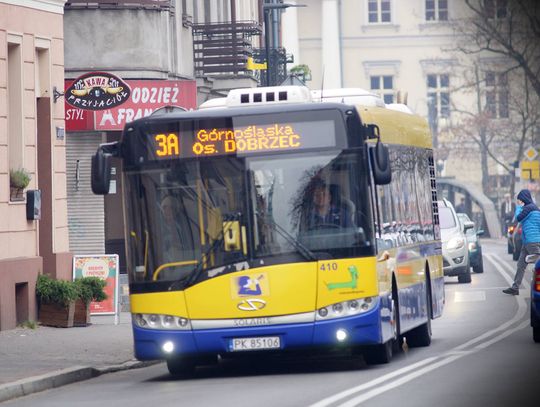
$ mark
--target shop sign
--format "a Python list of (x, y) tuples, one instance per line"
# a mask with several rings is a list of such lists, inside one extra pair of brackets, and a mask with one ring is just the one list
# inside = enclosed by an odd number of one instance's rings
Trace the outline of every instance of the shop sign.
[(122, 130), (126, 123), (148, 116), (158, 109), (164, 106), (178, 106), (188, 109), (192, 109), (196, 108), (196, 86), (195, 81), (156, 81), (134, 80), (128, 82), (132, 91), (131, 96), (128, 101), (121, 106), (95, 113), (95, 130)]
[[(178, 106), (189, 110), (196, 108), (196, 82), (191, 80), (166, 81), (162, 80), (124, 80), (130, 89), (131, 93), (127, 101), (120, 106), (100, 111), (92, 111), (76, 108), (66, 103), (66, 131), (122, 131), (126, 123), (148, 116), (156, 110), (165, 106)], [(65, 85), (67, 89), (74, 81), (66, 80)]]
[(96, 110), (94, 111), (109, 109), (121, 105), (129, 99), (131, 92), (129, 86), (123, 80), (112, 74), (105, 72), (91, 72), (85, 74), (74, 80), (72, 84), (66, 89), (64, 94), (66, 102), (71, 106), (85, 110)]

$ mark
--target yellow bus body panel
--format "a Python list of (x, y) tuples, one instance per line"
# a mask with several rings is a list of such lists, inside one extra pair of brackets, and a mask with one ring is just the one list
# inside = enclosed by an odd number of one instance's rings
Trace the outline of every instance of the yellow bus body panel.
[(318, 294), (317, 308), (323, 307), (348, 300), (378, 295), (378, 287), (376, 269), (376, 259), (373, 257), (365, 258), (353, 258), (334, 260), (322, 260), (318, 262)]
[(159, 292), (155, 293), (133, 294), (130, 295), (130, 308), (132, 313), (159, 314), (178, 316), (187, 318), (188, 314), (183, 291), (173, 291), (169, 292)]
[[(375, 257), (320, 261), (307, 263), (283, 264), (246, 270), (215, 277), (182, 291), (139, 294), (131, 294), (131, 313), (149, 313), (173, 315), (197, 319), (222, 319), (285, 315), (312, 312), (319, 308), (336, 303), (358, 298), (374, 296), (378, 295), (378, 287)], [(249, 306), (247, 300), (257, 300), (255, 309), (246, 310)], [(265, 306), (260, 306), (262, 300)]]
[(199, 319), (244, 318), (293, 314), (313, 311), (316, 303), (316, 296), (317, 262), (285, 264), (250, 269), (215, 277), (189, 288), (185, 292), (190, 318)]
[(429, 272), (431, 281), (439, 278), (443, 278), (442, 257), (440, 255), (422, 256), (419, 251), (421, 245), (412, 245), (407, 247), (393, 248), (385, 251), (388, 258), (382, 261), (383, 254), (379, 254), (380, 261), (377, 262), (377, 271), (380, 293), (391, 292), (392, 274), (395, 274), (398, 289), (407, 288), (425, 281), (426, 271), (426, 262), (429, 268)]
[(379, 107), (374, 107), (356, 106), (358, 111), (364, 124), (375, 124), (379, 127), (382, 142), (390, 144), (398, 144), (432, 149), (432, 137), (426, 120), (419, 116)]

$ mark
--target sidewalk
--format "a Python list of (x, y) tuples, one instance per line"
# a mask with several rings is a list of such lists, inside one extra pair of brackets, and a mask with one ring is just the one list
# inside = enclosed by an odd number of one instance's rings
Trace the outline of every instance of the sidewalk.
[(0, 402), (25, 395), (93, 377), (105, 373), (139, 367), (150, 364), (134, 360), (131, 324), (131, 313), (121, 312), (118, 325), (114, 325), (114, 316), (92, 316), (92, 325), (78, 328), (56, 328), (39, 326), (35, 329), (21, 328), (0, 332)]

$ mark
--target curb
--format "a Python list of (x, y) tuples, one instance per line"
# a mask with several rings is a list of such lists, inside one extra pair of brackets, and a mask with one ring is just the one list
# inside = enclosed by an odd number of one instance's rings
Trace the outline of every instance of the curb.
[(120, 364), (97, 368), (86, 366), (77, 366), (59, 370), (44, 374), (23, 379), (10, 383), (0, 385), (0, 403), (9, 400), (73, 383), (90, 379), (105, 374), (126, 370), (146, 367), (162, 362), (160, 361), (146, 361), (142, 362), (133, 360)]

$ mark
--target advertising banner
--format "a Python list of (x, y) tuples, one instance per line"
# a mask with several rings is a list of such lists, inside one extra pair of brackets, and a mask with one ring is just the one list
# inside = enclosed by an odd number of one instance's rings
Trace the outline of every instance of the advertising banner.
[(119, 260), (118, 255), (114, 254), (106, 255), (77, 255), (73, 256), (73, 279), (84, 277), (97, 277), (107, 281), (105, 291), (107, 295), (107, 299), (101, 302), (91, 302), (90, 307), (90, 311), (91, 315), (108, 315), (117, 314), (118, 310), (118, 288), (119, 266)]
[[(123, 80), (130, 90), (130, 95), (121, 105), (101, 110), (84, 110), (73, 106), (66, 102), (65, 106), (66, 112), (66, 131), (122, 131), (126, 123), (148, 116), (156, 110), (165, 106), (177, 106), (189, 110), (197, 107), (196, 84), (195, 80)], [(66, 80), (65, 88), (69, 90), (73, 87), (74, 80)]]

